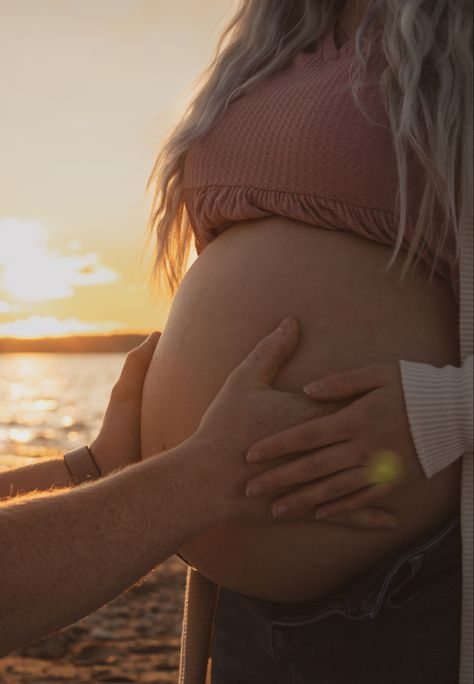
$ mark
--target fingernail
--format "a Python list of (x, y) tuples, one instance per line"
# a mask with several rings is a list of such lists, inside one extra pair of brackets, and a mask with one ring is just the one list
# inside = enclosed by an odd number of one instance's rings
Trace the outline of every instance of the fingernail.
[(263, 452), (256, 450), (249, 450), (249, 451), (246, 458), (247, 462), (252, 463), (262, 460), (264, 455)]
[(317, 511), (315, 515), (316, 520), (322, 520), (328, 517), (328, 513), (324, 511)]
[(322, 390), (323, 386), (323, 385), (322, 381), (316, 381), (318, 382), (313, 382), (303, 387), (303, 392), (310, 395), (315, 394)]
[(295, 327), (296, 323), (295, 319), (291, 318), (285, 318), (280, 325), (279, 328), (282, 332), (286, 333), (290, 331)]
[(261, 493), (263, 489), (262, 486), (256, 483), (252, 483), (254, 484), (249, 484), (246, 489), (246, 494), (248, 498), (250, 498), (257, 495)]
[(272, 510), (272, 513), (275, 518), (283, 515), (289, 511), (289, 507), (287, 505), (281, 504), (277, 504), (279, 505), (274, 506)]

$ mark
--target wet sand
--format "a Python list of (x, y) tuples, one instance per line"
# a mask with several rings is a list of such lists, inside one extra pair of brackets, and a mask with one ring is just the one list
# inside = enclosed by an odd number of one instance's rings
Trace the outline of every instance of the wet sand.
[(144, 682), (154, 684), (168, 684), (177, 682), (183, 598), (185, 582), (186, 566), (174, 556), (147, 576), (147, 578), (103, 608), (76, 624), (0, 660), (0, 683), (5, 684), (45, 684), (73, 682), (77, 684), (88, 684), (92, 682), (103, 682), (109, 684)]

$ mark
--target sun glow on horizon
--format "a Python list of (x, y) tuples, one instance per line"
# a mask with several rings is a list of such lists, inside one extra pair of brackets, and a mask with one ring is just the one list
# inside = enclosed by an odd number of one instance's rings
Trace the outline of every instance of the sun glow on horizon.
[[(31, 339), (90, 334), (104, 334), (125, 328), (124, 324), (110, 320), (99, 321), (83, 320), (68, 307), (60, 317), (50, 312), (51, 302), (72, 299), (78, 288), (117, 283), (120, 279), (118, 273), (101, 263), (99, 255), (93, 252), (81, 253), (80, 242), (72, 242), (65, 251), (52, 247), (48, 229), (37, 221), (24, 221), (11, 217), (0, 218), (0, 292), (5, 298), (0, 299), (0, 315), (7, 315), (7, 320), (0, 323), (0, 337)], [(37, 311), (37, 305), (44, 302), (47, 308)]]
[(82, 321), (76, 318), (61, 319), (51, 316), (33, 316), (29, 318), (18, 320), (6, 323), (0, 323), (0, 337), (5, 337), (21, 339), (32, 339), (65, 337), (77, 335), (103, 334), (123, 332), (123, 325), (115, 321), (93, 322)]
[(125, 279), (122, 272), (105, 265), (99, 253), (84, 250), (78, 240), (72, 240), (60, 249), (50, 238), (49, 230), (38, 221), (25, 221), (10, 217), (0, 218), (0, 338), (33, 339), (120, 334), (141, 334), (163, 324), (144, 321), (140, 314), (148, 305), (144, 285)]
[(95, 253), (79, 254), (71, 247), (71, 253), (61, 254), (50, 247), (48, 230), (36, 221), (24, 221), (11, 217), (0, 219), (0, 242), (2, 249), (0, 256), (0, 277), (3, 288), (15, 301), (27, 303), (69, 298), (77, 287), (117, 282), (119, 277), (116, 272), (100, 263), (99, 256)]

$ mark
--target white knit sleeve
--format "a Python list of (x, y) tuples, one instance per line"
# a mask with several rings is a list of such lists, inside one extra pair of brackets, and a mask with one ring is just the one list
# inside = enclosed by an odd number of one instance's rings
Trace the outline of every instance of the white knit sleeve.
[(426, 364), (400, 361), (401, 375), (406, 407), (412, 435), (419, 460), (427, 478), (447, 467), (464, 454), (473, 451), (473, 358), (471, 354), (465, 361), (461, 368), (450, 366), (439, 368)]

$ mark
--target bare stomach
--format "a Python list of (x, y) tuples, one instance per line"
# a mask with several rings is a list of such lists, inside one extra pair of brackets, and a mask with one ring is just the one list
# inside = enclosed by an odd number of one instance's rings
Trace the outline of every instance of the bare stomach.
[[(304, 384), (325, 374), (378, 362), (417, 361), (439, 366), (458, 363), (456, 306), (448, 284), (436, 276), (430, 286), (424, 266), (400, 283), (397, 269), (383, 273), (392, 249), (349, 233), (324, 229), (277, 217), (237, 224), (213, 241), (192, 266), (177, 293), (168, 321), (148, 374), (143, 397), (142, 432), (144, 458), (172, 447), (190, 436), (227, 376), (257, 342), (289, 314), (299, 319), (302, 331), (298, 350), (277, 376), (274, 388), (299, 392)], [(399, 526), (395, 532), (371, 532), (339, 527), (322, 522), (304, 521), (256, 525), (231, 523), (216, 527), (195, 538), (180, 552), (207, 577), (228, 588), (266, 600), (295, 602), (317, 598), (341, 589), (381, 561), (458, 513), (460, 468), (456, 464), (429, 480), (420, 481), (384, 499), (384, 505), (399, 516)]]

